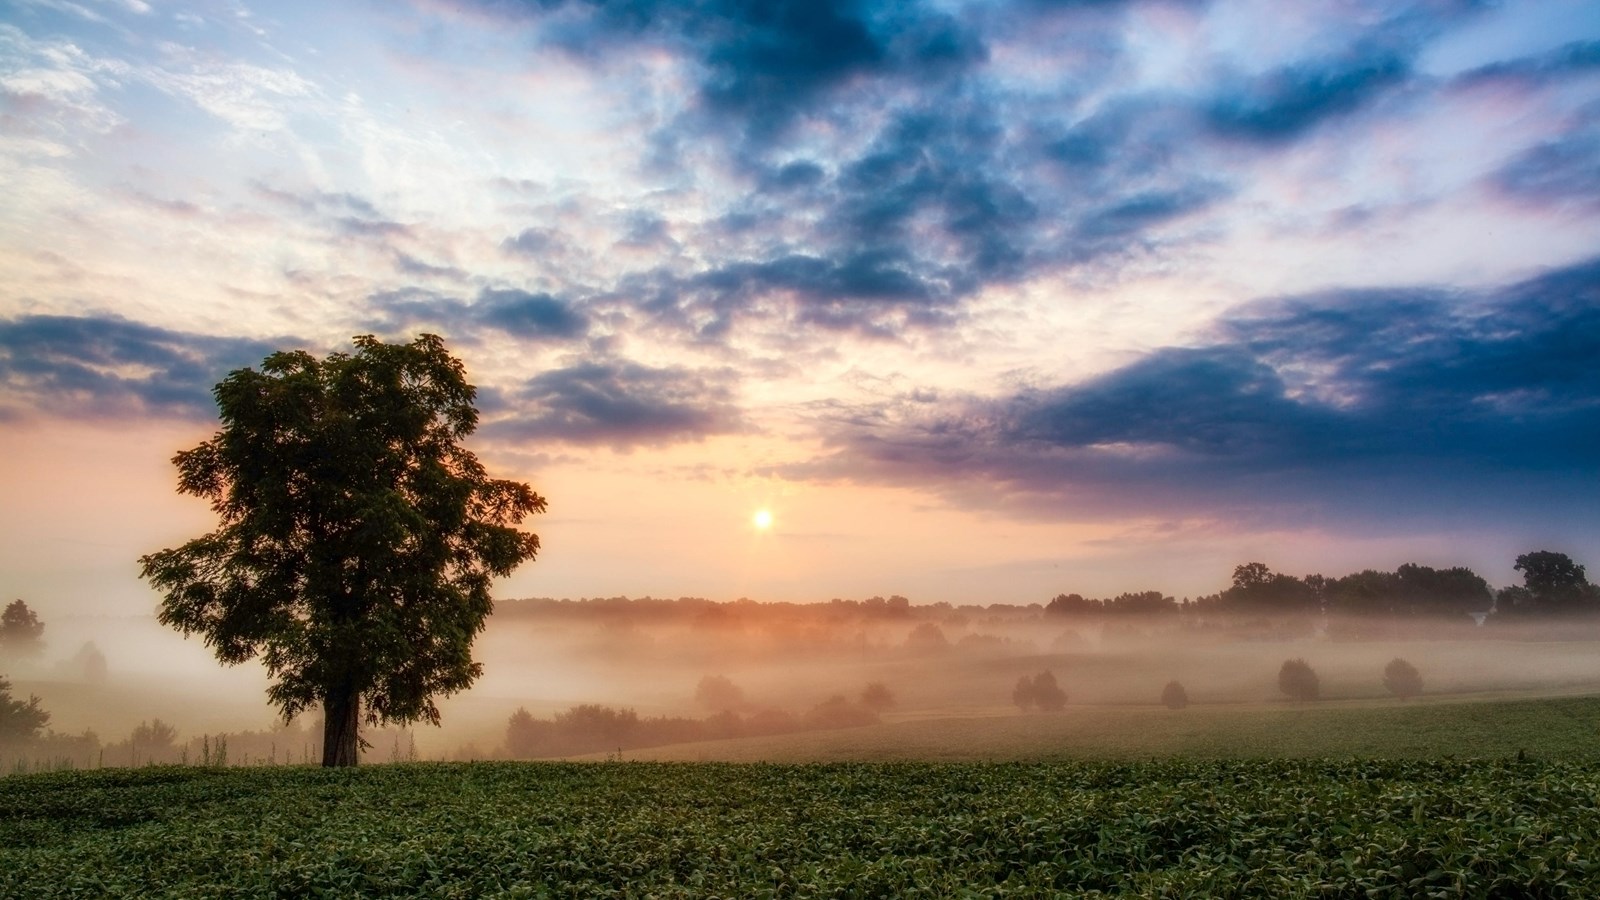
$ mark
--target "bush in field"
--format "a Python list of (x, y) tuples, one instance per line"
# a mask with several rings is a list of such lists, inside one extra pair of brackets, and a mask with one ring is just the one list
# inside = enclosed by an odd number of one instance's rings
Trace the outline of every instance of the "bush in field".
[(863, 689), (860, 699), (861, 705), (878, 713), (896, 706), (896, 700), (891, 691), (881, 682), (871, 682)]
[(695, 701), (700, 705), (714, 712), (718, 712), (742, 709), (748, 704), (743, 690), (724, 675), (707, 675), (702, 678), (696, 688)]
[(1407, 699), (1419, 695), (1423, 688), (1423, 680), (1417, 669), (1407, 661), (1401, 658), (1395, 658), (1385, 666), (1383, 678), (1384, 686), (1389, 692), (1402, 699)]
[(1173, 680), (1167, 683), (1161, 694), (1161, 701), (1167, 708), (1175, 710), (1185, 708), (1188, 704), (1188, 697), (1185, 689), (1180, 682)]
[(1012, 695), (1013, 702), (1024, 711), (1034, 707), (1046, 712), (1056, 712), (1064, 707), (1068, 698), (1066, 693), (1059, 687), (1053, 674), (1047, 670), (1035, 676), (1022, 676), (1014, 687)]
[(1319, 680), (1315, 672), (1303, 658), (1286, 660), (1282, 665), (1278, 677), (1278, 684), (1281, 691), (1293, 699), (1303, 701), (1317, 700), (1320, 692)]
[(875, 711), (860, 705), (852, 703), (842, 694), (837, 694), (820, 703), (806, 714), (802, 720), (805, 728), (818, 730), (844, 728), (878, 723), (878, 715)]

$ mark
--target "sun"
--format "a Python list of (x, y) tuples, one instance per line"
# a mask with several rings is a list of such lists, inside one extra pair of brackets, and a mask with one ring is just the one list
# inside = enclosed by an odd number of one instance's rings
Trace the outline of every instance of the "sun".
[(755, 512), (752, 517), (752, 523), (757, 530), (762, 531), (768, 530), (773, 526), (774, 522), (773, 516), (769, 509), (760, 509)]

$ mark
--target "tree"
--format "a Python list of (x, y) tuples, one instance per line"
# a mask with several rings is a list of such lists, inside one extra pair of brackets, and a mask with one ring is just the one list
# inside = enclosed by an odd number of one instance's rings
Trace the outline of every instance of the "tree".
[(864, 687), (860, 699), (861, 705), (876, 712), (882, 712), (896, 706), (896, 700), (889, 688), (881, 682), (870, 682)]
[(1318, 612), (1318, 593), (1307, 582), (1289, 575), (1274, 573), (1263, 563), (1248, 563), (1235, 567), (1232, 585), (1219, 596), (1225, 609), (1231, 612), (1261, 614), (1286, 614), (1300, 617)]
[(1188, 704), (1188, 697), (1185, 689), (1179, 681), (1171, 680), (1165, 686), (1161, 695), (1161, 702), (1170, 709), (1176, 710), (1185, 708)]
[(1066, 704), (1068, 696), (1059, 686), (1052, 672), (1046, 670), (1033, 677), (1022, 676), (1013, 690), (1013, 702), (1024, 711), (1036, 705), (1041, 710), (1052, 712), (1060, 711)]
[(434, 697), (464, 690), (482, 673), (470, 646), (492, 608), (490, 583), (537, 555), (538, 537), (515, 528), (526, 516), (544, 511), (547, 502), (524, 483), (490, 478), (475, 456), (458, 443), (476, 428), (475, 390), (438, 336), (424, 335), (407, 344), (385, 344), (369, 335), (354, 338), (355, 350), (318, 359), (303, 351), (274, 353), (260, 367), (233, 371), (214, 389), (222, 427), (210, 440), (175, 456), (180, 492), (207, 498), (222, 522), (217, 530), (178, 547), (141, 557), (142, 575), (164, 594), (159, 619), (186, 634), (201, 634), (224, 664), (238, 664), (259, 655), (273, 681), (267, 695), (287, 719), (319, 704), (324, 714), (323, 765), (356, 765), (360, 724), (440, 722)]
[(1600, 600), (1600, 591), (1586, 579), (1584, 566), (1576, 563), (1566, 554), (1548, 551), (1537, 551), (1517, 556), (1514, 569), (1523, 573), (1525, 586), (1533, 611), (1544, 613), (1568, 613), (1594, 610)]
[(904, 647), (909, 651), (917, 653), (935, 653), (943, 651), (949, 648), (949, 642), (944, 632), (937, 624), (930, 622), (923, 622), (916, 626), (908, 633)]
[(696, 688), (695, 697), (696, 702), (714, 712), (742, 709), (748, 704), (743, 690), (727, 677), (720, 675), (707, 675), (700, 680)]
[(525, 708), (519, 707), (511, 716), (508, 721), (506, 743), (509, 754), (514, 758), (531, 758), (537, 756), (549, 742), (554, 728), (553, 724), (547, 721), (535, 719)]
[(0, 615), (0, 649), (13, 656), (35, 656), (42, 650), (44, 625), (22, 599), (11, 602)]
[(1383, 682), (1386, 689), (1401, 699), (1408, 699), (1420, 694), (1423, 688), (1423, 680), (1417, 669), (1407, 661), (1401, 658), (1395, 658), (1388, 663), (1384, 669)]
[(1316, 700), (1319, 696), (1319, 680), (1314, 671), (1304, 659), (1297, 658), (1284, 661), (1281, 667), (1278, 678), (1278, 684), (1281, 691), (1293, 699), (1304, 701)]
[(0, 744), (29, 741), (37, 738), (40, 731), (50, 719), (50, 714), (40, 708), (40, 698), (33, 696), (26, 702), (13, 698), (11, 694), (11, 682), (0, 676)]

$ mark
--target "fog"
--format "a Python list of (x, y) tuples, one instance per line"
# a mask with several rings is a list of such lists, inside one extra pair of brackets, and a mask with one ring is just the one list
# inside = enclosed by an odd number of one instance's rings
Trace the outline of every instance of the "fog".
[[(1164, 685), (1179, 680), (1192, 707), (1279, 708), (1291, 702), (1278, 688), (1278, 671), (1285, 659), (1304, 658), (1320, 678), (1322, 702), (1396, 703), (1382, 681), (1385, 664), (1400, 656), (1423, 675), (1423, 695), (1407, 702), (1600, 692), (1600, 635), (1592, 625), (1476, 623), (1473, 618), (1295, 620), (1201, 617), (1188, 610), (1158, 615), (1059, 615), (1035, 606), (919, 606), (898, 598), (803, 605), (618, 599), (502, 601), (474, 647), (485, 674), (471, 690), (442, 700), (443, 727), (368, 729), (366, 760), (537, 757), (707, 739), (942, 717), (973, 719), (1025, 715), (1012, 698), (1018, 680), (1049, 671), (1066, 695), (1065, 715), (1075, 707), (1159, 707)], [(286, 725), (266, 700), (267, 677), (257, 663), (222, 667), (199, 639), (184, 639), (149, 617), (54, 617), (43, 607), (44, 650), (31, 658), (0, 661), (16, 698), (38, 697), (57, 742), (42, 749), (84, 765), (200, 759), (219, 735), (232, 742), (229, 762), (297, 762), (320, 753), (320, 720), (314, 713)], [(508, 723), (523, 709), (520, 739)]]

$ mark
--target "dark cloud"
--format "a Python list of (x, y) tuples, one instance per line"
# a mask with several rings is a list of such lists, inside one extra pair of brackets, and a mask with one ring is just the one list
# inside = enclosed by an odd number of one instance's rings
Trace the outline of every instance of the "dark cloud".
[(1518, 84), (1531, 86), (1600, 70), (1600, 41), (1572, 42), (1546, 54), (1500, 61), (1468, 71), (1455, 79), (1457, 86), (1474, 87), (1489, 84)]
[(470, 309), (470, 313), (477, 321), (515, 336), (527, 338), (575, 338), (587, 333), (588, 318), (568, 304), (546, 293), (531, 293), (519, 290), (500, 290), (486, 289), (481, 292), (477, 303)]
[(0, 381), (12, 412), (30, 410), (59, 416), (116, 418), (161, 415), (197, 419), (214, 419), (215, 406), (209, 391), (232, 369), (259, 364), (264, 357), (283, 347), (262, 341), (192, 334), (153, 327), (116, 317), (28, 316), (0, 321)]
[(746, 127), (745, 136), (764, 139), (774, 137), (796, 115), (855, 78), (908, 69), (927, 73), (963, 66), (983, 57), (983, 46), (948, 17), (915, 3), (891, 5), (843, 0), (776, 0), (754, 3), (743, 0), (636, 0), (627, 3), (596, 0), (556, 0), (526, 4), (525, 12), (548, 19), (547, 39), (583, 56), (602, 55), (640, 41), (663, 44), (695, 60), (703, 77), (698, 87), (699, 105), (708, 115), (737, 117)]
[(1281, 524), (1312, 509), (1332, 518), (1463, 514), (1478, 502), (1497, 508), (1536, 496), (1559, 507), (1600, 501), (1600, 368), (1600, 259), (1478, 297), (1427, 290), (1347, 291), (1255, 304), (1219, 323), (1216, 342), (1195, 348), (1168, 348), (1089, 381), (998, 398), (968, 398), (932, 403), (914, 400), (822, 419), (838, 451), (826, 461), (789, 470), (791, 476), (868, 478), (927, 485), (1066, 516), (1104, 511), (1181, 513), (1225, 509)]
[(589, 317), (571, 303), (545, 293), (536, 293), (515, 289), (482, 289), (475, 302), (470, 303), (449, 295), (415, 287), (370, 295), (369, 301), (384, 316), (383, 327), (389, 331), (413, 329), (420, 326), (441, 328), (450, 332), (470, 332), (480, 329), (494, 329), (524, 340), (573, 340), (586, 336), (590, 324)]
[(1387, 48), (1333, 58), (1293, 64), (1231, 86), (1213, 99), (1205, 111), (1207, 122), (1214, 131), (1225, 136), (1269, 144), (1294, 140), (1330, 118), (1345, 115), (1365, 105), (1381, 93), (1402, 83), (1411, 75), (1407, 58)]
[(619, 450), (699, 440), (707, 436), (744, 430), (745, 426), (735, 402), (733, 372), (723, 369), (655, 368), (624, 360), (611, 359), (585, 362), (545, 372), (527, 381), (519, 390), (507, 391), (507, 406), (516, 411), (487, 425), (485, 433), (493, 437), (515, 440), (551, 440), (575, 444), (610, 446)]

